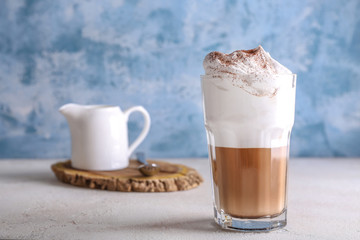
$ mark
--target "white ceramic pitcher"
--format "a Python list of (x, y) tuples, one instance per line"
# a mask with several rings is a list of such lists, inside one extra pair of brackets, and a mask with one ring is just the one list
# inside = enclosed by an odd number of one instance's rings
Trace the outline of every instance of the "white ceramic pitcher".
[[(127, 167), (129, 163), (129, 158), (132, 153), (145, 138), (149, 130), (151, 121), (148, 112), (141, 106), (136, 106), (122, 112), (119, 106), (99, 105), (82, 105), (70, 103), (62, 106), (59, 110), (66, 118), (70, 129), (72, 146), (71, 162), (73, 167), (79, 169), (101, 171), (121, 169)], [(136, 140), (129, 147), (128, 142), (128, 131), (127, 124), (129, 115), (136, 111), (141, 112), (145, 120), (144, 128)]]

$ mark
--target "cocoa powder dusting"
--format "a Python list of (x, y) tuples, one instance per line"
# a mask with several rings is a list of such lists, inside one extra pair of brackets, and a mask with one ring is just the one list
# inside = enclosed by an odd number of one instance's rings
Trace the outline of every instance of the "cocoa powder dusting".
[(217, 51), (212, 52), (207, 55), (204, 60), (204, 65), (205, 73), (211, 77), (223, 80), (225, 79), (229, 79), (232, 85), (240, 88), (252, 95), (261, 97), (266, 96), (272, 98), (278, 95), (278, 88), (276, 88), (277, 78), (273, 75), (282, 74), (291, 74), (290, 71), (272, 59), (270, 55), (259, 45), (258, 47), (248, 50), (238, 50), (229, 54), (225, 54)]
[(215, 61), (216, 59), (220, 61), (223, 64), (227, 66), (231, 65), (234, 63), (231, 60), (226, 57), (228, 54), (224, 54), (217, 51), (215, 51), (210, 53), (209, 52), (208, 57), (210, 61)]
[(261, 51), (261, 46), (258, 47), (253, 49), (247, 50), (237, 50), (230, 54), (226, 54), (216, 51), (209, 53), (206, 57), (208, 61), (212, 62), (217, 60), (218, 61), (223, 65), (228, 66), (236, 65), (237, 62), (241, 62), (245, 60), (247, 59), (245, 58), (252, 58), (256, 64), (257, 63), (263, 69), (271, 67), (266, 61), (262, 55)]
[(259, 49), (259, 47), (256, 48), (248, 50), (240, 50), (241, 52), (249, 54), (255, 55)]

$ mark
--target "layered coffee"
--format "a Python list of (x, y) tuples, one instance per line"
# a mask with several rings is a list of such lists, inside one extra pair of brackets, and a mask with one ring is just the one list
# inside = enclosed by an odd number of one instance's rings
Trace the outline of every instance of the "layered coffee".
[(205, 74), (202, 78), (204, 117), (209, 147), (209, 154), (213, 178), (214, 200), (215, 209), (223, 221), (229, 217), (251, 219), (276, 217), (286, 211), (286, 193), (287, 165), (290, 133), (294, 122), (296, 77), (292, 72), (272, 58), (260, 45), (259, 47), (251, 50), (241, 50), (228, 54), (217, 52), (211, 52), (204, 59)]
[(284, 211), (286, 200), (287, 147), (267, 148), (235, 148), (215, 147), (215, 156), (210, 155), (210, 160), (212, 164), (212, 168), (213, 182), (217, 190), (215, 198), (218, 199), (219, 209), (221, 209), (229, 215), (240, 218), (257, 218), (267, 216), (276, 216)]

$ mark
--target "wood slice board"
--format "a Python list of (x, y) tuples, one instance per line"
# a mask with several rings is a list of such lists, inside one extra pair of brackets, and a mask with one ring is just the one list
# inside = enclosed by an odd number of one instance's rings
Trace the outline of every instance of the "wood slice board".
[(130, 160), (130, 164), (127, 168), (113, 171), (88, 171), (71, 168), (71, 159), (64, 162), (59, 162), (52, 165), (51, 168), (59, 181), (76, 186), (104, 190), (128, 192), (169, 192), (187, 190), (197, 187), (203, 182), (203, 180), (199, 173), (194, 169), (183, 165), (159, 161), (147, 161), (150, 163), (156, 163), (160, 168), (160, 173), (155, 176), (146, 177), (141, 174), (137, 168), (140, 164), (135, 160)]

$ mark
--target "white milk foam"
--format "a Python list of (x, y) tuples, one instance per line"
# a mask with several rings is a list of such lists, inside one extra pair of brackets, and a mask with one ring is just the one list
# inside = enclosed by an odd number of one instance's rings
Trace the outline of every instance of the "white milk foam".
[[(291, 130), (294, 122), (295, 104), (295, 94), (296, 76), (289, 71), (282, 71), (287, 68), (282, 66), (281, 71), (274, 70), (274, 68), (261, 74), (264, 68), (256, 76), (256, 83), (254, 86), (254, 74), (236, 73), (230, 73), (222, 66), (217, 66), (213, 62), (211, 71), (206, 71), (206, 75), (202, 77), (202, 85), (205, 121), (205, 125), (208, 135), (208, 143), (213, 146), (235, 148), (272, 148), (276, 147), (287, 146)], [(244, 60), (241, 64), (241, 68), (245, 69), (246, 65)], [(204, 69), (207, 62), (207, 56), (204, 61)], [(256, 71), (256, 67), (252, 64), (253, 70)], [(234, 68), (233, 61), (230, 66)]]

